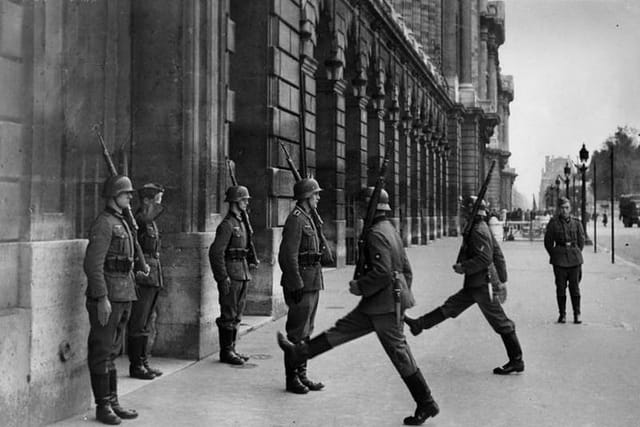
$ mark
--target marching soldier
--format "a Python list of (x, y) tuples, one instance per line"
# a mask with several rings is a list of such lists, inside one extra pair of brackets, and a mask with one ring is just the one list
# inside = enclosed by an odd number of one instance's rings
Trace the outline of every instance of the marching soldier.
[(521, 347), (515, 329), (515, 323), (507, 317), (498, 299), (490, 297), (489, 288), (489, 266), (493, 261), (502, 282), (506, 282), (507, 276), (503, 254), (496, 240), (492, 235), (484, 218), (486, 214), (486, 204), (483, 200), (475, 218), (468, 218), (477, 197), (473, 196), (466, 200), (461, 209), (461, 213), (466, 216), (466, 221), (473, 221), (469, 242), (465, 242), (462, 250), (453, 268), (455, 272), (465, 276), (462, 289), (447, 299), (443, 305), (417, 319), (413, 319), (405, 316), (405, 322), (409, 325), (412, 335), (418, 335), (423, 329), (428, 329), (442, 322), (448, 318), (455, 318), (472, 305), (477, 304), (482, 313), (496, 333), (500, 334), (506, 349), (509, 359), (508, 363), (493, 370), (494, 374), (503, 375), (524, 371), (524, 364)]
[[(321, 261), (322, 256), (319, 233), (311, 216), (311, 210), (317, 208), (321, 189), (317, 181), (312, 178), (304, 178), (294, 184), (294, 197), (298, 202), (285, 221), (278, 259), (282, 274), (281, 282), (288, 311), (286, 325), (287, 338), (294, 343), (300, 343), (308, 340), (312, 333), (319, 299), (319, 291), (324, 289)], [(314, 382), (307, 377), (307, 360), (296, 363), (285, 354), (285, 366), (286, 390), (293, 393), (300, 394), (321, 390), (324, 386), (321, 382)]]
[(245, 308), (248, 283), (251, 279), (249, 267), (255, 267), (259, 261), (252, 258), (252, 253), (249, 249), (249, 240), (247, 227), (243, 219), (243, 212), (246, 213), (250, 197), (248, 189), (240, 185), (228, 187), (225, 200), (229, 205), (229, 209), (227, 214), (216, 230), (216, 236), (209, 250), (209, 258), (214, 277), (218, 285), (220, 310), (220, 316), (216, 320), (219, 330), (220, 356), (220, 362), (236, 365), (242, 365), (248, 360), (249, 356), (236, 352), (235, 348), (239, 326)]
[(558, 214), (551, 219), (546, 228), (544, 240), (544, 246), (550, 257), (550, 262), (553, 266), (555, 279), (557, 303), (559, 312), (558, 323), (566, 323), (566, 289), (568, 284), (574, 315), (574, 324), (582, 323), (580, 317), (581, 313), (580, 304), (581, 295), (579, 285), (582, 275), (581, 267), (583, 260), (582, 251), (584, 247), (585, 234), (581, 222), (577, 219), (570, 216), (571, 208), (569, 198), (561, 197), (558, 203)]
[[(338, 320), (334, 326), (310, 340), (294, 342), (278, 332), (278, 343), (285, 353), (285, 358), (296, 363), (303, 362), (342, 344), (363, 336), (374, 331), (383, 347), (408, 388), (417, 405), (414, 415), (405, 418), (404, 423), (408, 425), (422, 425), (427, 418), (436, 416), (439, 412), (439, 407), (432, 397), (431, 392), (414, 358), (404, 335), (401, 315), (404, 310), (414, 305), (414, 299), (411, 291), (412, 271), (403, 246), (402, 240), (392, 224), (386, 217), (386, 212), (390, 211), (388, 192), (382, 189), (373, 225), (366, 238), (364, 251), (366, 263), (363, 274), (356, 280), (349, 281), (349, 289), (352, 294), (362, 297), (357, 307), (344, 317)], [(364, 190), (364, 208), (373, 192), (373, 186)], [(393, 294), (399, 290), (399, 307), (396, 308), (396, 300)]]
[(157, 226), (156, 220), (165, 209), (161, 204), (164, 191), (163, 187), (154, 183), (148, 183), (137, 191), (142, 205), (136, 213), (135, 219), (139, 226), (137, 237), (146, 261), (150, 268), (150, 275), (136, 274), (137, 294), (138, 299), (132, 303), (132, 310), (128, 325), (127, 346), (130, 363), (129, 372), (131, 377), (148, 380), (162, 375), (162, 371), (149, 366), (149, 339), (151, 331), (151, 322), (154, 312), (158, 295), (163, 284), (162, 271), (160, 260), (160, 234)]
[[(122, 175), (116, 175), (104, 181), (103, 196), (106, 200), (106, 208), (96, 219), (91, 227), (84, 263), (84, 270), (88, 280), (86, 295), (86, 307), (89, 315), (90, 327), (88, 342), (88, 361), (92, 388), (96, 404), (96, 418), (103, 423), (113, 425), (120, 424), (121, 419), (132, 419), (138, 416), (136, 411), (122, 408), (118, 402), (117, 389), (117, 374), (114, 362), (122, 345), (122, 339), (131, 311), (132, 301), (136, 300), (134, 273), (134, 260), (137, 242), (128, 223), (123, 215), (124, 209), (129, 209), (134, 190), (129, 178)], [(136, 268), (148, 274), (149, 268), (143, 259), (137, 259), (135, 264)]]

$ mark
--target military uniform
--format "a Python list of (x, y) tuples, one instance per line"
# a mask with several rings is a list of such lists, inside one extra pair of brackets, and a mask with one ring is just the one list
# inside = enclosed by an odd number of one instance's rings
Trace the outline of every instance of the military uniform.
[[(247, 230), (241, 216), (229, 211), (223, 220), (217, 228), (215, 239), (209, 250), (209, 258), (214, 277), (218, 284), (220, 311), (220, 316), (216, 320), (219, 329), (220, 347), (220, 361), (233, 360), (232, 364), (240, 364), (243, 357), (235, 352), (235, 345), (239, 325), (245, 308), (248, 283), (251, 279), (247, 257), (249, 253)], [(225, 281), (229, 281), (229, 288), (227, 292)]]
[(555, 279), (557, 303), (560, 315), (559, 321), (563, 322), (566, 310), (566, 289), (568, 283), (574, 314), (574, 321), (579, 322), (581, 296), (579, 286), (582, 274), (581, 266), (583, 262), (582, 251), (584, 247), (585, 234), (581, 223), (578, 219), (556, 215), (550, 221), (547, 226), (544, 239), (544, 246), (550, 257), (550, 262), (553, 266)]

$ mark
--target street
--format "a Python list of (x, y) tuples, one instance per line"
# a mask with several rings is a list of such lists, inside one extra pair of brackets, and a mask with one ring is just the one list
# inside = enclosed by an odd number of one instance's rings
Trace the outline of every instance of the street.
[[(415, 357), (441, 409), (437, 417), (426, 422), (428, 426), (516, 427), (563, 426), (631, 427), (640, 425), (640, 373), (636, 363), (640, 358), (640, 278), (640, 268), (630, 263), (611, 264), (607, 252), (593, 253), (592, 247), (585, 248), (582, 286), (583, 324), (556, 324), (557, 312), (552, 270), (541, 241), (502, 242), (509, 270), (508, 299), (504, 306), (508, 316), (515, 322), (524, 353), (525, 373), (505, 377), (493, 375), (491, 369), (506, 362), (507, 357), (500, 337), (493, 332), (476, 307), (416, 337), (406, 332)], [(219, 363), (217, 354), (164, 376), (120, 397), (123, 406), (136, 408), (140, 414), (137, 420), (122, 422), (134, 426), (396, 426), (416, 408), (411, 396), (373, 335), (346, 344), (309, 361), (309, 377), (323, 381), (324, 391), (298, 395), (285, 393), (282, 354), (275, 341), (276, 330), (284, 330), (285, 318), (280, 318), (244, 335), (237, 347), (253, 357), (245, 367), (235, 368)], [(436, 307), (461, 286), (463, 278), (450, 270), (458, 250), (459, 238), (446, 238), (407, 250), (414, 269), (413, 288), (418, 304), (407, 313), (415, 317)], [(357, 303), (357, 298), (349, 294), (347, 284), (352, 272), (352, 267), (340, 270), (327, 270), (317, 318), (316, 334), (330, 326)], [(56, 424), (60, 426), (97, 425), (92, 408), (85, 413)], [(572, 317), (569, 303), (567, 317)], [(627, 231), (640, 234), (636, 228)]]

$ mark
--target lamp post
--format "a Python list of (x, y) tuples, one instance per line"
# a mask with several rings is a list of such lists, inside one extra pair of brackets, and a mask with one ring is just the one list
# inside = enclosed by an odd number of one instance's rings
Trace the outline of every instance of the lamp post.
[(564, 169), (565, 182), (566, 190), (566, 198), (570, 200), (571, 200), (569, 193), (569, 185), (571, 173), (571, 168), (569, 164), (569, 162), (566, 162)]
[(557, 205), (559, 200), (560, 195), (561, 181), (559, 174), (556, 178), (555, 182), (556, 186), (555, 185), (556, 192), (556, 196), (555, 205)]
[(583, 145), (579, 152), (580, 166), (579, 164), (578, 169), (581, 173), (582, 181), (582, 190), (581, 213), (581, 219), (583, 228), (585, 235), (585, 245), (591, 245), (592, 243), (588, 236), (587, 232), (586, 221), (586, 179), (587, 161), (589, 157), (589, 152), (586, 148), (584, 142)]

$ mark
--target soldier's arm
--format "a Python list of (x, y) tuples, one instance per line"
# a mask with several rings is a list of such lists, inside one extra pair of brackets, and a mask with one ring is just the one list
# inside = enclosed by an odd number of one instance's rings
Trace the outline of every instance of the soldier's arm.
[(372, 231), (367, 237), (367, 243), (366, 243), (369, 267), (369, 270), (357, 280), (358, 286), (364, 297), (368, 297), (377, 293), (388, 286), (392, 283), (392, 272), (391, 245), (381, 234)]
[(552, 244), (554, 243), (553, 238), (553, 232), (554, 222), (552, 219), (547, 225), (544, 238), (544, 246), (548, 254), (550, 255), (554, 245)]
[(88, 280), (88, 284), (87, 295), (92, 298), (100, 298), (109, 295), (104, 276), (104, 266), (107, 253), (111, 242), (112, 234), (112, 228), (110, 222), (99, 218), (91, 227), (89, 240), (84, 261), (84, 270)]
[(493, 257), (490, 230), (485, 233), (478, 230), (475, 226), (471, 233), (468, 244), (473, 252), (473, 256), (461, 262), (462, 268), (465, 274), (472, 274), (480, 271), (488, 267), (491, 262)]
[(213, 274), (216, 282), (223, 282), (228, 276), (225, 260), (225, 251), (231, 238), (232, 232), (231, 226), (224, 220), (217, 228), (215, 238), (209, 249), (209, 259)]
[(496, 239), (492, 235), (493, 245), (493, 261), (495, 266), (498, 273), (499, 280), (503, 283), (507, 283), (508, 277), (506, 265), (506, 261), (503, 253)]
[(304, 288), (304, 284), (301, 277), (298, 262), (299, 250), (302, 238), (302, 230), (303, 224), (299, 217), (290, 215), (284, 226), (282, 240), (280, 247), (279, 260), (280, 266), (283, 272), (287, 275), (288, 279), (284, 283), (286, 292)]
[(581, 251), (583, 250), (585, 241), (585, 233), (582, 224), (579, 220), (575, 220), (577, 227), (578, 234), (577, 239), (577, 245)]
[(402, 253), (403, 261), (403, 273), (405, 277), (405, 280), (409, 288), (411, 288), (412, 282), (412, 271), (406, 252), (405, 253), (403, 249), (403, 255)]

